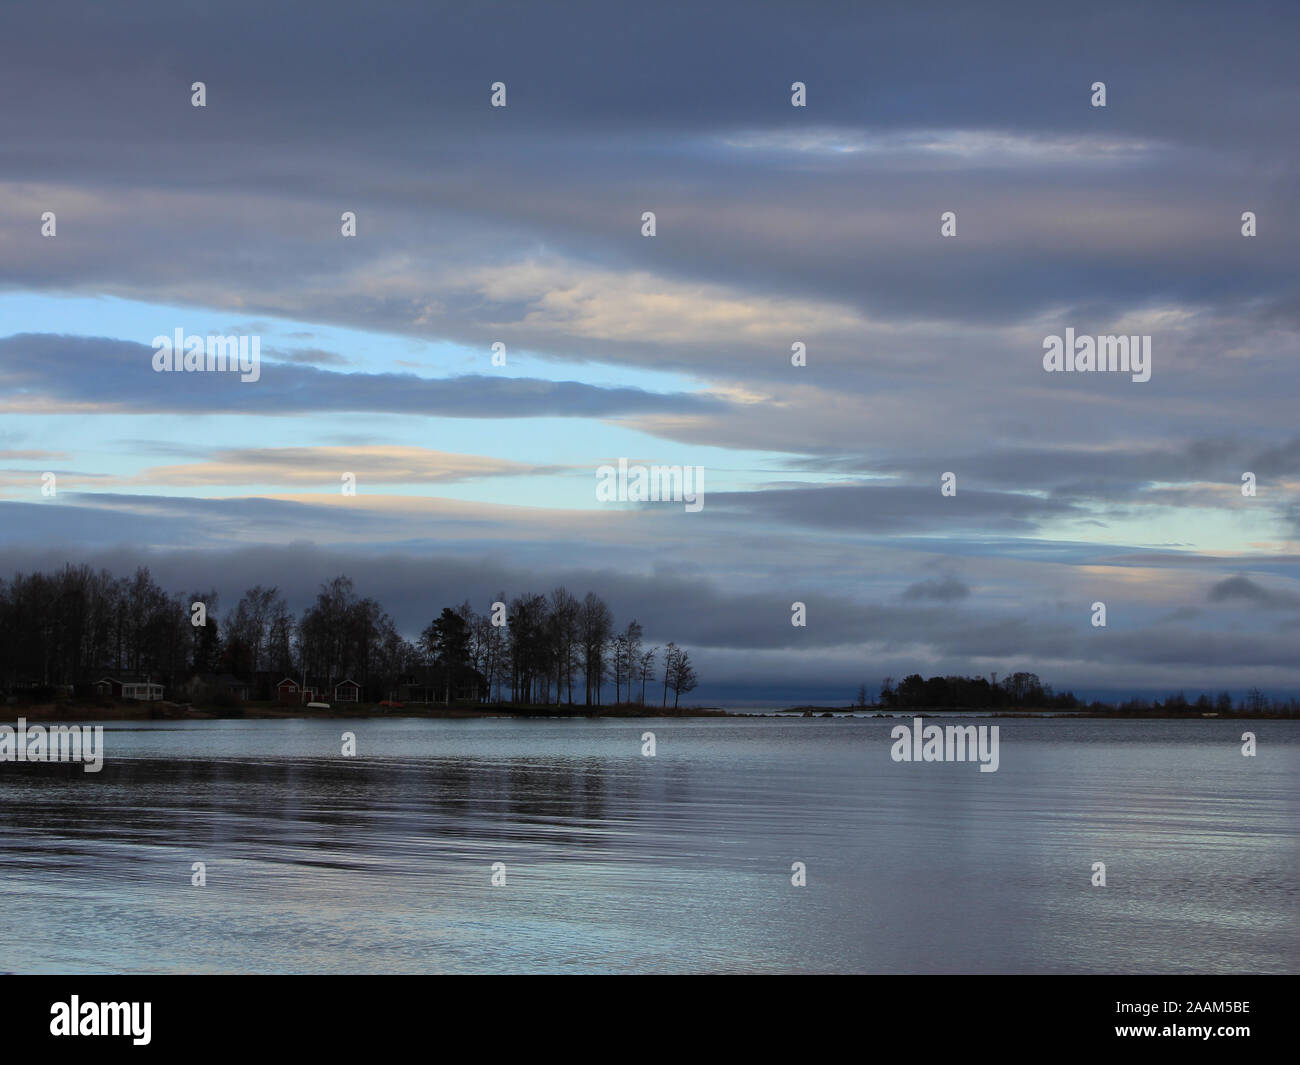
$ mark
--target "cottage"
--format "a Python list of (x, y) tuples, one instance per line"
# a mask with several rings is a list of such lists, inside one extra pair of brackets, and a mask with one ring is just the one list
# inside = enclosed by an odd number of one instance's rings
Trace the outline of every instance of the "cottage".
[(100, 696), (143, 701), (161, 701), (164, 696), (164, 686), (147, 679), (107, 676), (96, 683), (96, 691)]
[(349, 679), (345, 679), (334, 687), (334, 698), (336, 702), (358, 702), (361, 689), (359, 684)]

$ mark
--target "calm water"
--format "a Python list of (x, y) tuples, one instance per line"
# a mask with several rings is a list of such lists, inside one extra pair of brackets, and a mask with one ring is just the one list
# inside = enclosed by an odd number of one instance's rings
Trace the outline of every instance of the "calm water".
[[(1297, 972), (1300, 959), (1300, 722), (1001, 720), (1000, 770), (981, 774), (975, 764), (892, 763), (888, 720), (425, 721), (407, 720), (126, 723), (105, 728), (106, 765), (98, 776), (74, 767), (0, 763), (0, 970), (23, 972), (682, 972)], [(342, 731), (357, 733), (358, 757), (339, 757)], [(1239, 753), (1245, 728), (1260, 737), (1257, 758)], [(1108, 887), (1090, 886), (1092, 862), (1106, 862)], [(207, 886), (190, 886), (192, 862), (206, 862)], [(808, 886), (791, 886), (792, 862), (806, 862)], [(656, 733), (658, 756), (642, 757), (640, 734)], [(492, 863), (506, 863), (506, 886), (492, 887)]]

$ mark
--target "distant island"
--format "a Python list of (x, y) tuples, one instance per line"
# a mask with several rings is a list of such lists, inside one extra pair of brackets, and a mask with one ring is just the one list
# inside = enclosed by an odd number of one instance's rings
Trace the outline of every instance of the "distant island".
[(932, 676), (910, 675), (895, 685), (892, 677), (885, 677), (878, 699), (868, 702), (866, 685), (859, 686), (856, 701), (847, 706), (795, 706), (782, 712), (812, 716), (850, 711), (895, 715), (901, 713), (949, 713), (976, 712), (1004, 716), (1040, 716), (1063, 713), (1075, 717), (1222, 717), (1287, 718), (1300, 717), (1300, 698), (1271, 699), (1256, 687), (1235, 701), (1230, 692), (1200, 693), (1192, 701), (1180, 690), (1163, 699), (1132, 698), (1115, 704), (1099, 701), (1083, 702), (1070, 693), (1056, 693), (1034, 673), (1016, 671), (999, 684), (995, 674), (991, 676)]

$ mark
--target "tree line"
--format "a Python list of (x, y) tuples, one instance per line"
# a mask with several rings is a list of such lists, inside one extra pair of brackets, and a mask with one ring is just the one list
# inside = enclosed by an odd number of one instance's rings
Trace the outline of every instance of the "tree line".
[(385, 699), (405, 685), (438, 692), (444, 701), (471, 699), (482, 702), (599, 706), (611, 682), (615, 703), (678, 702), (698, 684), (689, 653), (672, 641), (663, 647), (645, 645), (642, 626), (634, 619), (617, 629), (612, 611), (602, 598), (590, 591), (581, 600), (561, 585), (548, 594), (525, 593), (508, 600), (499, 592), (490, 612), (479, 615), (468, 602), (443, 608), (415, 640), (406, 639), (376, 599), (359, 596), (347, 575), (322, 584), (314, 601), (296, 617), (278, 587), (249, 588), (220, 621), (216, 589), (198, 589), (184, 596), (166, 593), (143, 566), (130, 577), (116, 577), (108, 571), (70, 565), (55, 573), (20, 574), (0, 583), (0, 682), (6, 689), (77, 685), (115, 673), (146, 674), (168, 687), (192, 674), (229, 673), (244, 679), (266, 674), (358, 682), (366, 699)]
[(670, 691), (676, 709), (681, 695), (695, 689), (698, 679), (687, 651), (671, 641), (663, 648), (645, 645), (642, 626), (634, 619), (618, 630), (612, 612), (601, 597), (590, 591), (580, 600), (561, 585), (547, 595), (526, 593), (509, 600), (499, 592), (489, 614), (478, 614), (466, 601), (456, 608), (445, 607), (420, 636), (415, 649), (448, 692), (464, 685), (466, 675), (478, 686), (480, 700), (532, 704), (602, 705), (605, 684), (613, 682), (614, 702), (646, 704), (662, 681), (661, 705), (666, 706)]

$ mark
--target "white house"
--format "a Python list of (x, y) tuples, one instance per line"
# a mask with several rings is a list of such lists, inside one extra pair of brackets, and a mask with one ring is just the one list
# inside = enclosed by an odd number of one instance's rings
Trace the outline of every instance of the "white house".
[(142, 701), (161, 701), (164, 697), (164, 685), (145, 681), (121, 679), (109, 676), (103, 678), (95, 684), (100, 694), (123, 699), (130, 699)]

